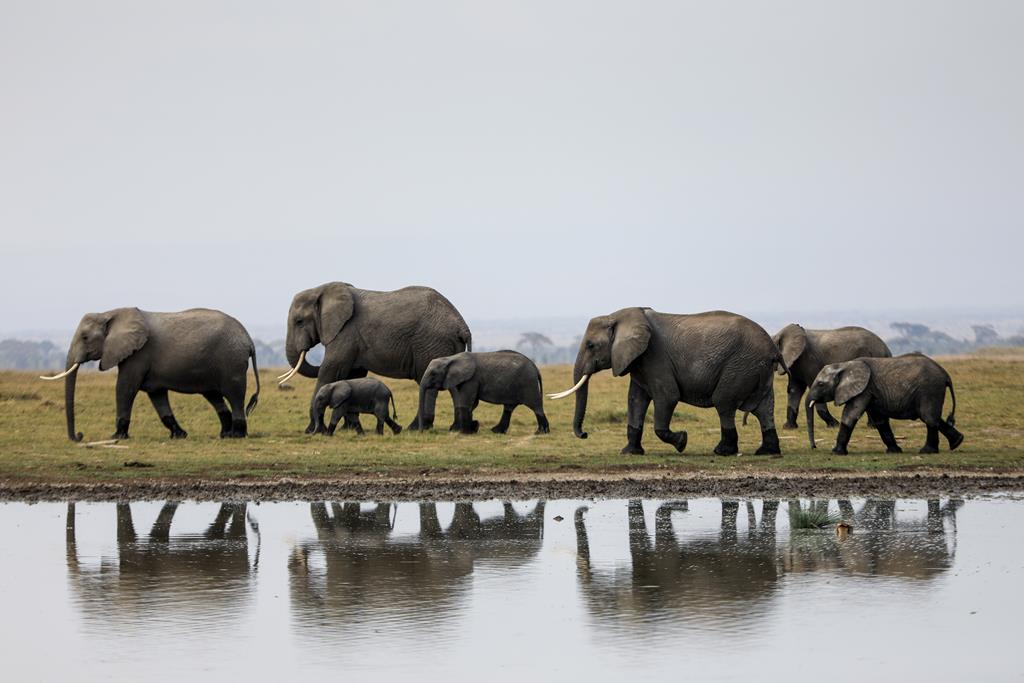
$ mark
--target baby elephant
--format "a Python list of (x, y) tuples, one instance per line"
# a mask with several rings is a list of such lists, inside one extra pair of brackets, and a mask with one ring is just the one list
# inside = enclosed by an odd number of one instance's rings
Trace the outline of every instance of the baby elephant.
[[(352, 424), (357, 434), (362, 434), (363, 430), (359, 422), (359, 413), (373, 414), (377, 419), (376, 431), (379, 436), (383, 434), (386, 423), (396, 435), (403, 429), (392, 418), (397, 418), (392, 392), (384, 383), (372, 378), (355, 379), (338, 381), (324, 385), (313, 397), (312, 410), (315, 420), (316, 432), (322, 432), (329, 436), (333, 434), (340, 419), (345, 416), (347, 424)], [(327, 405), (333, 409), (330, 424), (324, 429), (324, 418)], [(388, 413), (388, 405), (390, 401), (393, 412), (391, 417)]]
[[(834, 400), (837, 405), (845, 405), (833, 454), (845, 456), (852, 431), (858, 419), (866, 410), (872, 425), (876, 427), (889, 453), (901, 453), (889, 423), (890, 418), (923, 421), (927, 427), (927, 437), (921, 453), (938, 453), (938, 433), (944, 434), (949, 443), (950, 450), (954, 450), (962, 443), (964, 436), (954, 427), (956, 402), (952, 381), (947, 372), (933, 360), (921, 354), (913, 353), (891, 358), (862, 358), (826, 366), (818, 374), (811, 387), (806, 408), (810, 445), (814, 448), (813, 406), (817, 402)], [(953, 409), (944, 421), (941, 416), (947, 386), (950, 391)]]
[(480, 401), (503, 405), (504, 409), (499, 422), (492, 429), (493, 433), (506, 433), (514, 409), (521, 404), (530, 408), (536, 414), (538, 434), (549, 433), (549, 424), (543, 410), (543, 393), (541, 377), (537, 367), (529, 358), (515, 351), (505, 350), (493, 352), (465, 352), (432, 360), (420, 381), (420, 414), (422, 415), (426, 391), (448, 389), (452, 395), (456, 413), (453, 428), (465, 434), (476, 433), (480, 424), (471, 416)]

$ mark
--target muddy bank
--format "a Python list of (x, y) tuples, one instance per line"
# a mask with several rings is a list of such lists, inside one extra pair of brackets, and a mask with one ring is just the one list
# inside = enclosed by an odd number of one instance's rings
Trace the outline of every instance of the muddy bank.
[(190, 500), (213, 501), (266, 501), (349, 500), (380, 501), (520, 499), (721, 497), (785, 498), (789, 497), (884, 496), (912, 497), (984, 494), (998, 492), (1024, 492), (1024, 472), (1002, 473), (946, 473), (938, 472), (849, 474), (809, 473), (749, 475), (663, 474), (528, 474), (509, 476), (365, 478), (301, 480), (285, 479), (260, 481), (155, 481), (55, 484), (0, 482), (0, 500), (33, 502), (74, 500), (91, 501)]

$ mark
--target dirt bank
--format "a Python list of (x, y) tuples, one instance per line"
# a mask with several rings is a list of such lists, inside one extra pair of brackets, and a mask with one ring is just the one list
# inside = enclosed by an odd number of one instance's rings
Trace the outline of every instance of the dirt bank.
[(1024, 492), (1024, 472), (979, 473), (923, 471), (912, 473), (843, 474), (807, 472), (788, 474), (754, 474), (730, 475), (642, 473), (528, 474), (505, 476), (440, 477), (426, 476), (403, 478), (366, 477), (341, 479), (283, 479), (254, 481), (154, 480), (134, 482), (51, 484), (0, 481), (0, 500), (33, 502), (75, 500), (92, 501), (178, 500), (237, 501), (349, 500), (376, 501), (521, 499), (600, 498), (659, 498), (713, 496), (765, 498), (863, 496), (922, 497), (940, 495), (975, 495), (998, 492)]

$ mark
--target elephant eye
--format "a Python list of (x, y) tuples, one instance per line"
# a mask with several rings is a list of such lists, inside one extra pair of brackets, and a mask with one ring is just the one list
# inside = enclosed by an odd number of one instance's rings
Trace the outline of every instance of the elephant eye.
[(586, 344), (586, 348), (588, 349), (592, 349), (595, 347), (594, 346), (593, 342), (589, 341), (587, 341)]

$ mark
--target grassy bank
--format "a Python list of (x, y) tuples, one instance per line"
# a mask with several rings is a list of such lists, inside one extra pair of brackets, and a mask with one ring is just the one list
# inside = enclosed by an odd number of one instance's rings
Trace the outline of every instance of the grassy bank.
[[(605, 372), (592, 379), (586, 427), (591, 438), (579, 441), (571, 434), (572, 398), (546, 403), (552, 434), (534, 437), (535, 421), (527, 408), (517, 410), (508, 435), (494, 435), (489, 430), (501, 414), (498, 406), (482, 405), (475, 414), (483, 426), (479, 435), (463, 436), (446, 432), (453, 414), (447, 394), (439, 397), (435, 432), (356, 436), (342, 431), (332, 438), (303, 435), (313, 381), (295, 377), (292, 391), (279, 391), (273, 379), (277, 372), (264, 370), (261, 403), (251, 419), (249, 440), (220, 440), (217, 416), (202, 397), (172, 395), (172, 405), (180, 423), (189, 433), (187, 440), (171, 441), (144, 394), (136, 401), (130, 440), (108, 447), (87, 447), (67, 441), (63, 415), (63, 382), (47, 383), (26, 372), (0, 372), (0, 480), (11, 482), (88, 482), (166, 479), (265, 479), (285, 477), (416, 476), (421, 474), (488, 475), (524, 472), (599, 472), (655, 469), (667, 472), (750, 473), (822, 471), (862, 472), (931, 470), (1024, 472), (1024, 363), (1020, 355), (994, 354), (943, 360), (956, 383), (958, 428), (967, 436), (961, 450), (933, 455), (917, 455), (926, 431), (920, 422), (894, 422), (894, 431), (906, 453), (887, 456), (875, 431), (862, 420), (852, 436), (850, 456), (834, 457), (829, 452), (836, 433), (818, 422), (819, 449), (810, 451), (801, 415), (801, 430), (780, 432), (784, 458), (714, 456), (712, 450), (720, 435), (715, 411), (679, 405), (672, 427), (689, 431), (688, 449), (681, 455), (655, 438), (648, 415), (644, 443), (646, 456), (619, 456), (625, 441), (625, 400), (628, 381)], [(77, 404), (78, 426), (89, 442), (108, 438), (114, 427), (114, 373), (81, 372), (79, 378)], [(403, 427), (415, 416), (416, 386), (411, 381), (385, 380), (394, 392)], [(571, 367), (543, 367), (545, 390), (556, 391), (571, 385)], [(740, 429), (740, 451), (752, 454), (760, 440), (756, 419)], [(785, 383), (776, 379), (776, 419), (781, 426), (785, 408)], [(375, 420), (364, 415), (363, 426), (372, 430)]]

